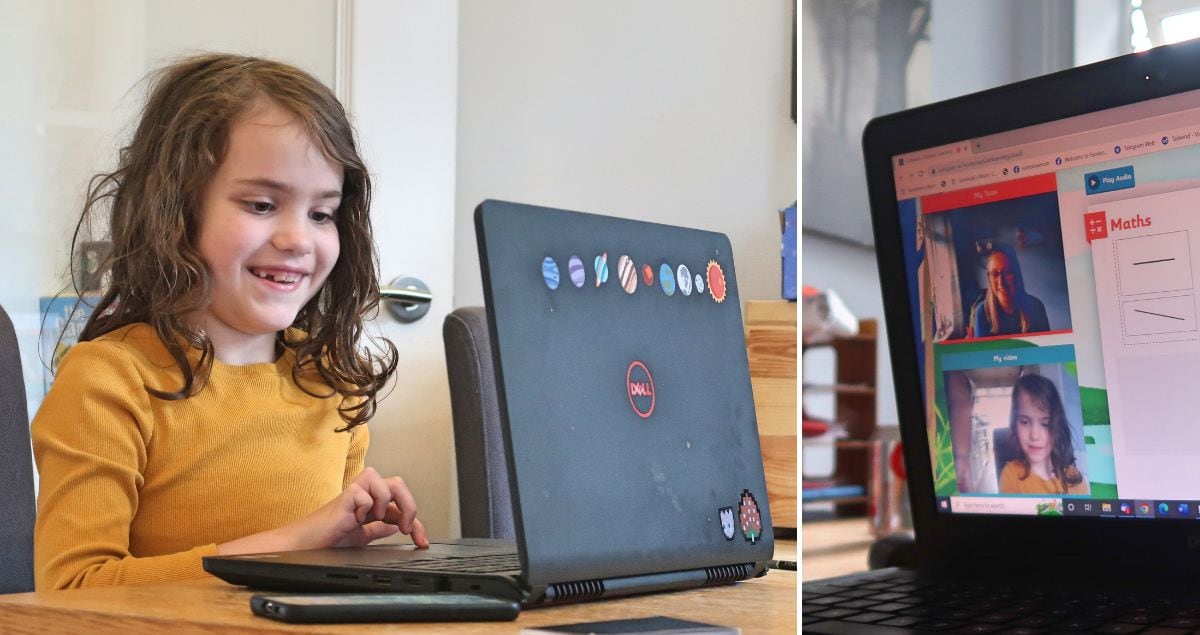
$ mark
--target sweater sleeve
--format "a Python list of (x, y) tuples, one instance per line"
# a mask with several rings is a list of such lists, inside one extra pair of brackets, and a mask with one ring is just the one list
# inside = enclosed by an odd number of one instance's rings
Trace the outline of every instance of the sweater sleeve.
[(361, 473), (365, 466), (365, 457), (369, 444), (369, 430), (366, 424), (355, 426), (349, 433), (351, 438), (343, 480), (343, 490)]
[(153, 421), (149, 396), (133, 358), (117, 344), (100, 342), (86, 342), (75, 345), (63, 360), (52, 387), (31, 426), (33, 446), (40, 477), (37, 519), (35, 529), (35, 587), (40, 590), (164, 581), (204, 576), (201, 557), (216, 554), (216, 544), (197, 546), (184, 552), (137, 558), (129, 549), (130, 525), (137, 511), (149, 444), (153, 441)]

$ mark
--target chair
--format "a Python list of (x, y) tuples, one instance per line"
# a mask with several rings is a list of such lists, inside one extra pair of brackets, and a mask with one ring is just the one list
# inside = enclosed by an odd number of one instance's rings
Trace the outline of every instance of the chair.
[(515, 538), (511, 497), (486, 311), (482, 306), (457, 308), (446, 316), (443, 326), (443, 334), (451, 399), (458, 480), (462, 536), (472, 538)]
[(34, 495), (32, 455), (24, 380), (14, 327), (6, 312), (0, 306), (0, 507), (6, 520), (0, 523), (0, 593), (28, 592), (34, 590), (33, 571), (33, 534), (36, 509)]
[(1002, 428), (996, 428), (993, 432), (993, 444), (995, 459), (995, 467), (998, 480), (1004, 468), (1010, 461), (1021, 458), (1022, 453), (1017, 440), (1013, 436), (1010, 428), (1006, 426)]

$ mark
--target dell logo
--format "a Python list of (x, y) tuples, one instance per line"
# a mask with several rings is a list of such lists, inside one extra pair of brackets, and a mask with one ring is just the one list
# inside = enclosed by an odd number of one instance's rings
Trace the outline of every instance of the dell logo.
[(655, 393), (653, 379), (647, 367), (641, 362), (635, 360), (628, 366), (626, 380), (627, 392), (631, 407), (638, 416), (644, 419), (650, 417), (655, 407)]

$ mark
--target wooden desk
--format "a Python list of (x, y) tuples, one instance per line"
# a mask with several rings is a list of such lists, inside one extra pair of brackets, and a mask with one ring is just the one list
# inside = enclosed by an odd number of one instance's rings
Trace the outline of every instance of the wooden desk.
[(803, 551), (801, 565), (803, 581), (814, 580), (864, 571), (868, 568), (867, 553), (875, 538), (870, 529), (869, 520), (862, 518), (833, 519), (801, 523)]
[[(184, 582), (4, 595), (0, 595), (0, 631), (7, 633), (120, 633), (124, 635), (149, 632), (186, 633), (197, 632), (214, 633), (237, 632), (270, 633), (314, 632), (329, 633), (429, 632), (470, 633), (484, 632), (515, 633), (527, 627), (662, 615), (742, 628), (747, 635), (755, 633), (795, 633), (797, 628), (797, 576), (793, 571), (771, 570), (765, 577), (733, 585), (523, 611), (516, 622), (423, 624), (317, 625), (294, 626), (253, 616), (249, 608), (250, 591), (210, 578)], [(795, 559), (795, 542), (780, 543), (775, 556), (781, 559)]]

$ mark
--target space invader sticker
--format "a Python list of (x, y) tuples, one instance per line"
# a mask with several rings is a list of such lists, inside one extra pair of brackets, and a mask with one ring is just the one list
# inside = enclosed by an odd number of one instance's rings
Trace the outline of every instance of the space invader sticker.
[(731, 506), (719, 508), (719, 518), (723, 535), (726, 541), (733, 541), (735, 537), (735, 529), (734, 508)]
[(1084, 224), (1085, 236), (1089, 244), (1095, 239), (1102, 239), (1107, 237), (1107, 220), (1105, 211), (1097, 211), (1084, 214)]

